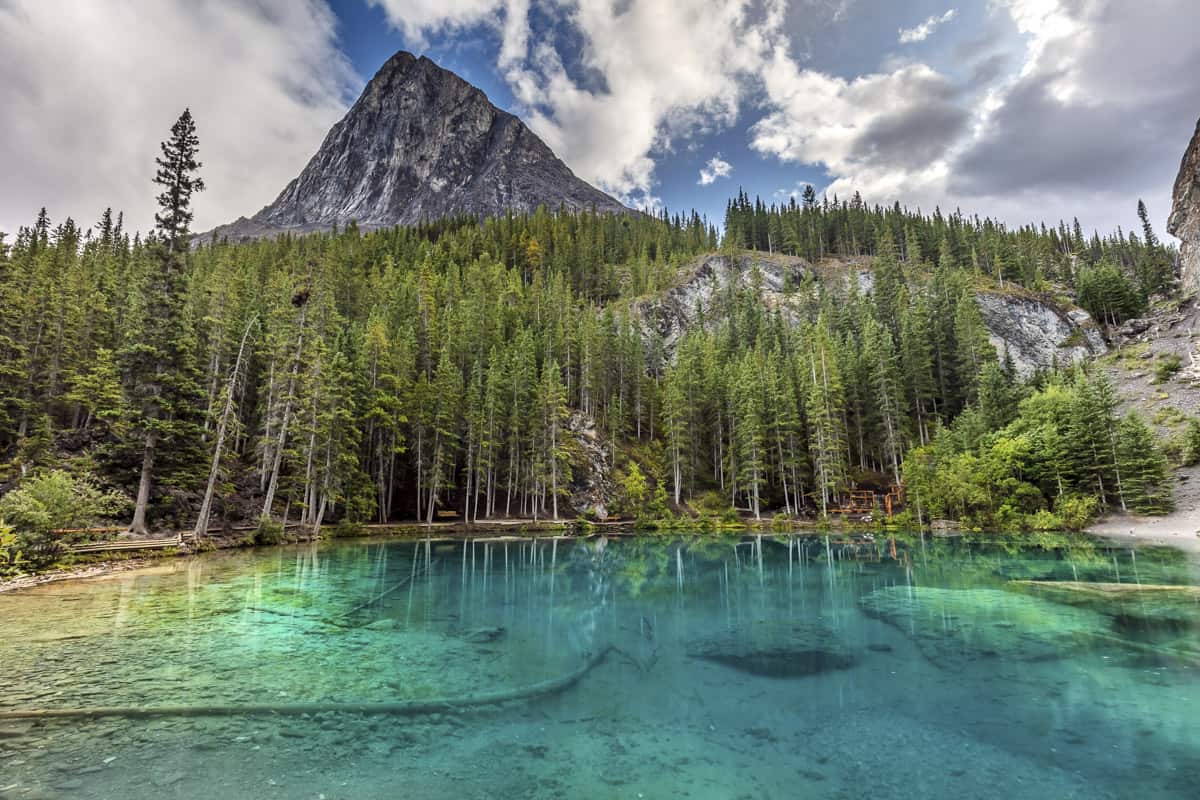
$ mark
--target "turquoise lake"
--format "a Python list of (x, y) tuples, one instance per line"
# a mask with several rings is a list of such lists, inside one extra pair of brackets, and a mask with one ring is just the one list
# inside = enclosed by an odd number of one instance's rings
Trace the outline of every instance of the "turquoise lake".
[[(0, 710), (175, 707), (165, 716), (0, 720), (0, 798), (311, 798), (1005, 798), (1196, 798), (1200, 778), (1200, 556), (1167, 549), (1118, 547), (1080, 538), (922, 540), (918, 538), (722, 537), (707, 535), (620, 539), (433, 542), (363, 540), (208, 554), (95, 580), (63, 582), (0, 595)], [(507, 702), (478, 706), (480, 695), (510, 693)], [(347, 712), (340, 704), (377, 704)]]

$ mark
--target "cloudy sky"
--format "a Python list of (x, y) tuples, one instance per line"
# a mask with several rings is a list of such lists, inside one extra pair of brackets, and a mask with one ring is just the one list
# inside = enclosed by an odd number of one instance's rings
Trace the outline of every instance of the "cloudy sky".
[(88, 226), (107, 205), (126, 212), (131, 227), (146, 229), (153, 211), (152, 171), (156, 145), (185, 105), (197, 118), (208, 191), (198, 197), (196, 227), (201, 230), (259, 210), (297, 174), (376, 69), (398, 48), (425, 54), (486, 90), (495, 104), (519, 114), (580, 175), (635, 206), (701, 210), (719, 223), (727, 198), (740, 187), (771, 202), (801, 191), (806, 184), (842, 197), (858, 190), (869, 201), (993, 215), (1013, 224), (1078, 216), (1088, 229), (1136, 225), (1135, 200), (1144, 197), (1161, 232), (1179, 159), (1200, 114), (1200, 2), (1189, 0), (461, 0), (0, 0), (0, 231), (14, 231), (45, 205), (56, 222), (69, 215)]

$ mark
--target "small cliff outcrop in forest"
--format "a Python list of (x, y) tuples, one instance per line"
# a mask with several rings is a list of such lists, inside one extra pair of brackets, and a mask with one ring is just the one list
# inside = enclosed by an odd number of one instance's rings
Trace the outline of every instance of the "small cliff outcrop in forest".
[[(787, 322), (797, 322), (800, 316), (792, 311), (787, 292), (815, 271), (813, 266), (804, 259), (776, 254), (748, 253), (734, 257), (712, 254), (700, 258), (682, 272), (679, 283), (657, 296), (635, 302), (633, 310), (641, 325), (644, 337), (658, 337), (668, 358), (673, 357), (677, 343), (686, 331), (698, 325), (707, 326), (718, 320), (721, 298), (752, 287), (757, 272), (763, 302), (770, 310), (779, 309)], [(990, 340), (1001, 357), (1007, 352), (1020, 376), (1027, 377), (1041, 369), (1072, 364), (1106, 353), (1107, 346), (1098, 326), (1086, 311), (1054, 300), (1015, 291), (979, 291), (976, 297)], [(857, 259), (834, 265), (832, 261), (822, 262), (818, 275), (856, 274), (860, 290), (868, 294), (873, 288), (868, 259)]]
[(592, 417), (577, 411), (571, 414), (568, 423), (570, 433), (574, 446), (572, 456), (572, 480), (570, 488), (570, 506), (577, 515), (602, 521), (609, 517), (613, 502), (617, 495), (617, 487), (610, 468), (609, 453)]
[(768, 307), (780, 307), (784, 292), (790, 286), (795, 286), (807, 276), (812, 267), (804, 259), (776, 254), (746, 253), (733, 258), (725, 255), (710, 254), (702, 257), (683, 270), (678, 283), (657, 296), (637, 301), (633, 310), (641, 324), (643, 336), (659, 338), (668, 357), (673, 356), (677, 343), (686, 331), (698, 325), (706, 325), (720, 293), (737, 293), (752, 286), (756, 266), (761, 280), (762, 296)]
[(1035, 297), (1011, 293), (979, 292), (976, 297), (990, 340), (1002, 357), (1007, 352), (1020, 376), (1026, 379), (1040, 369), (1069, 365), (1106, 353), (1107, 345), (1098, 327), (1087, 311)]
[(1200, 122), (1198, 122), (1196, 131), (1183, 157), (1180, 170), (1174, 187), (1172, 211), (1168, 221), (1168, 232), (1180, 239), (1180, 270), (1183, 292), (1193, 292), (1200, 289)]

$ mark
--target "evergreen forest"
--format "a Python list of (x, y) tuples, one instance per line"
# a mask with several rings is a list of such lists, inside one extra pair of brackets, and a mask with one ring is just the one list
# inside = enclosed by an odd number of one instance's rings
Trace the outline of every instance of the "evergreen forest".
[[(0, 531), (30, 552), (53, 530), (108, 523), (133, 530), (208, 530), (236, 523), (271, 526), (405, 521), (576, 518), (572, 495), (595, 469), (610, 476), (609, 512), (648, 522), (827, 517), (855, 491), (904, 484), (908, 525), (949, 518), (980, 528), (1074, 530), (1107, 508), (1163, 513), (1171, 504), (1167, 457), (1145, 420), (1119, 414), (1113, 386), (1087, 365), (1019, 378), (1009, 359), (992, 346), (974, 297), (982, 290), (1048, 296), (1080, 305), (1107, 327), (1141, 314), (1173, 288), (1175, 253), (1157, 239), (1141, 205), (1142, 230), (1085, 236), (1078, 222), (1016, 228), (965, 214), (867, 205), (861, 198), (803, 197), (770, 207), (741, 193), (729, 203), (722, 230), (699, 215), (539, 212), (486, 220), (452, 219), (384, 230), (345, 229), (265, 241), (195, 243), (190, 222), (203, 187), (194, 120), (182, 116), (156, 162), (160, 211), (150, 234), (131, 232), (120, 214), (107, 210), (88, 226), (41, 212), (0, 247)], [(669, 348), (639, 314), (705, 254), (721, 254), (727, 269), (752, 272), (725, 292), (704, 320)], [(765, 303), (752, 254), (797, 257), (814, 266), (786, 287), (784, 303)], [(870, 265), (871, 285), (863, 288), (849, 265)]]

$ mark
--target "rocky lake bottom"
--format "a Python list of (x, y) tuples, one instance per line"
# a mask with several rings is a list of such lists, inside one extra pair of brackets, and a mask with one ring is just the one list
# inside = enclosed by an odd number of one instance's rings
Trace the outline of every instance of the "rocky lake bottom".
[[(957, 540), (658, 536), (623, 540), (356, 541), (206, 555), (96, 580), (62, 582), (0, 596), (0, 798), (503, 798), (616, 797), (625, 798), (1193, 798), (1200, 768), (1200, 560), (1175, 550), (1122, 548), (1075, 538)], [(77, 709), (80, 715), (38, 718), (4, 713)]]

